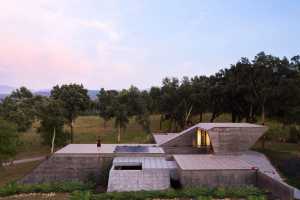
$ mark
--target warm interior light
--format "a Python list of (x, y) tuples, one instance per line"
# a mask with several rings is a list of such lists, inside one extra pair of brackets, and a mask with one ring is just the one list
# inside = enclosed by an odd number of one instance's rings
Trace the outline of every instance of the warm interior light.
[(207, 131), (204, 131), (200, 129), (197, 129), (196, 139), (197, 141), (197, 147), (206, 146), (210, 146), (211, 144), (209, 136)]
[(199, 129), (197, 129), (197, 146), (200, 147), (201, 145), (201, 130)]
[(209, 146), (210, 146), (210, 139), (208, 133), (206, 131), (206, 145)]

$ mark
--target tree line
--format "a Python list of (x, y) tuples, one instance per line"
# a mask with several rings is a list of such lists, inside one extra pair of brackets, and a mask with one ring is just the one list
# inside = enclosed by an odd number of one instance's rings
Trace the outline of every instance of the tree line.
[(126, 90), (118, 91), (101, 89), (98, 95), (99, 113), (106, 121), (114, 117), (116, 102), (122, 105), (120, 109), (129, 116), (137, 116), (144, 118), (143, 123), (147, 123), (149, 114), (161, 114), (161, 122), (167, 120), (171, 122), (169, 129), (172, 130), (182, 129), (192, 123), (191, 119), (198, 115), (198, 122), (202, 122), (202, 117), (204, 113), (211, 113), (210, 121), (213, 122), (217, 117), (223, 113), (231, 113), (232, 122), (239, 122), (243, 121), (255, 123), (259, 118), (264, 125), (266, 116), (272, 118), (280, 120), (285, 124), (299, 123), (300, 119), (300, 56), (294, 56), (290, 60), (285, 57), (281, 58), (266, 54), (262, 52), (255, 56), (252, 61), (244, 57), (239, 60), (236, 64), (232, 64), (229, 68), (223, 69), (211, 76), (206, 76), (184, 77), (180, 80), (177, 78), (164, 78), (161, 87), (153, 87), (149, 90), (140, 90), (133, 86)]
[[(260, 52), (251, 60), (243, 56), (237, 63), (210, 76), (204, 76), (184, 77), (180, 80), (174, 77), (164, 78), (160, 87), (152, 87), (148, 90), (141, 90), (134, 86), (119, 91), (100, 89), (96, 100), (91, 100), (88, 95), (88, 91), (82, 85), (74, 84), (69, 84), (53, 87), (49, 97), (35, 95), (25, 87), (15, 90), (0, 102), (0, 123), (7, 131), (0, 130), (0, 138), (10, 138), (15, 141), (16, 136), (15, 132), (20, 132), (28, 130), (36, 120), (40, 121), (40, 126), (38, 130), (42, 137), (45, 144), (52, 145), (54, 141), (56, 145), (64, 145), (67, 141), (74, 142), (73, 131), (74, 122), (79, 115), (88, 112), (95, 112), (104, 119), (104, 127), (108, 120), (113, 119), (118, 132), (118, 143), (121, 139), (121, 134), (132, 117), (146, 132), (150, 134), (150, 115), (157, 114), (161, 115), (160, 125), (165, 121), (169, 122), (169, 131), (177, 131), (191, 125), (196, 121), (201, 123), (204, 113), (211, 113), (210, 121), (212, 122), (223, 113), (230, 113), (232, 122), (239, 122), (244, 121), (254, 123), (260, 121), (264, 125), (266, 117), (277, 119), (286, 124), (299, 124), (300, 120), (300, 55), (295, 56), (289, 59), (285, 57), (282, 58)], [(64, 125), (70, 126), (69, 133), (64, 129)], [(9, 140), (0, 139), (2, 143), (9, 142)], [(0, 144), (1, 149), (5, 145)]]

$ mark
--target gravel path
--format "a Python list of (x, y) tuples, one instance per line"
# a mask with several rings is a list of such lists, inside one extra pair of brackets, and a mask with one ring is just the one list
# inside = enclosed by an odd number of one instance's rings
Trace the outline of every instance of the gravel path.
[(1, 165), (6, 166), (7, 166), (11, 165), (24, 163), (36, 161), (42, 160), (46, 159), (46, 156), (40, 156), (38, 157), (29, 158), (23, 159), (15, 160), (11, 162), (6, 162)]

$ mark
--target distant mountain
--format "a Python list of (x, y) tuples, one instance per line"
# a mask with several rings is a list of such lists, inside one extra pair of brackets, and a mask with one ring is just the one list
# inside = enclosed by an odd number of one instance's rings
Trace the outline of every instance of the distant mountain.
[(98, 95), (99, 90), (88, 90), (88, 94), (91, 99), (94, 100), (97, 98), (97, 93)]
[[(88, 94), (91, 99), (93, 100), (97, 98), (97, 93), (98, 95), (99, 90), (88, 90)], [(48, 89), (45, 90), (35, 91), (34, 94), (44, 96), (50, 96), (50, 90), (46, 90)]]
[(4, 85), (0, 85), (0, 94), (8, 94), (12, 92), (15, 88), (10, 86)]

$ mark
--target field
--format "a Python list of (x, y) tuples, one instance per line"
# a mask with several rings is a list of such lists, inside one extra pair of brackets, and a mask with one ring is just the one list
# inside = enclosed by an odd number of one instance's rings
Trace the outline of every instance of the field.
[[(103, 120), (97, 116), (81, 116), (76, 119), (74, 130), (74, 137), (75, 143), (96, 143), (97, 136), (100, 136), (103, 143), (117, 143), (117, 132), (114, 126), (113, 120), (107, 122), (106, 127), (103, 126)], [(40, 136), (37, 132), (38, 123), (34, 123), (32, 128), (28, 131), (20, 134), (20, 143), (18, 147), (18, 153), (15, 159), (20, 159), (50, 154), (50, 147), (42, 145)], [(290, 159), (292, 154), (292, 158), (300, 158), (300, 144), (296, 144), (272, 142), (266, 142), (265, 149), (261, 149), (261, 145), (258, 141), (254, 148), (266, 154), (277, 167), (279, 162), (284, 158)], [(121, 143), (149, 143), (153, 141), (151, 135), (145, 133), (141, 127), (136, 123), (134, 119), (131, 119), (125, 131), (121, 136)], [(0, 185), (1, 185), (21, 177), (35, 167), (39, 162), (31, 162), (33, 163), (20, 164), (0, 171)], [(153, 115), (151, 118), (151, 132), (167, 132), (169, 126), (168, 122), (164, 122), (161, 131), (159, 128), (160, 115)], [(267, 126), (269, 126), (273, 134), (280, 134), (284, 135), (286, 130), (282, 129), (280, 124), (274, 121), (267, 121)], [(216, 119), (216, 122), (227, 122), (231, 120), (230, 115), (225, 114)], [(288, 181), (299, 187), (299, 182), (290, 179), (288, 174), (284, 173), (282, 174), (289, 178)], [(203, 122), (208, 122), (210, 115), (206, 113), (203, 117)], [(196, 117), (194, 121), (198, 120)]]
[(36, 162), (31, 162), (19, 164), (11, 166), (3, 167), (0, 171), (0, 187), (4, 185), (9, 182), (17, 180), (21, 178), (35, 168), (39, 163), (38, 161), (34, 161)]

